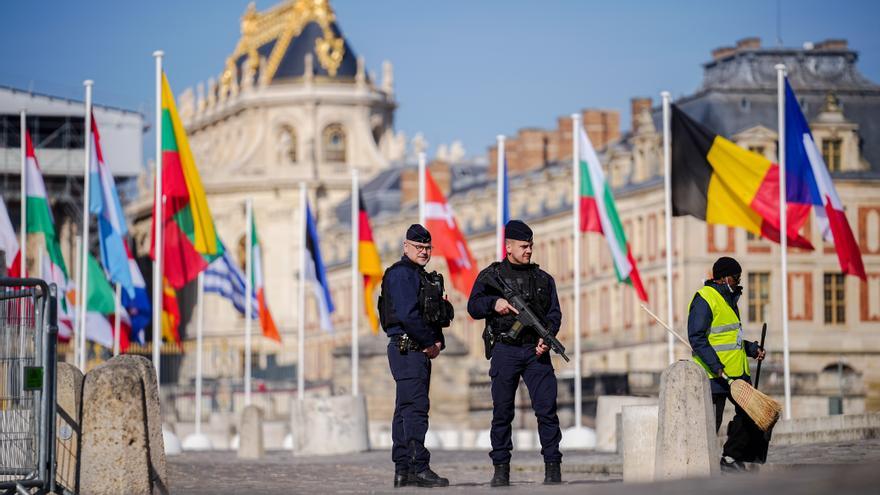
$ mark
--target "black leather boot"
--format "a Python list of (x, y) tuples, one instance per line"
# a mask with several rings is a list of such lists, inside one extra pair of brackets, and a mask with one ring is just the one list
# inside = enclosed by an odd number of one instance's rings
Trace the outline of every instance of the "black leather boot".
[(429, 468), (411, 476), (408, 483), (409, 486), (430, 487), (445, 487), (449, 485), (449, 480), (438, 475)]
[(410, 484), (409, 482), (411, 475), (409, 472), (395, 472), (394, 481), (394, 488), (399, 488), (407, 486)]
[(561, 466), (560, 462), (545, 462), (545, 473), (544, 484), (559, 484), (562, 482), (561, 473)]
[(494, 467), (495, 471), (493, 476), (490, 482), (490, 487), (495, 487), (510, 486), (510, 464), (495, 464)]

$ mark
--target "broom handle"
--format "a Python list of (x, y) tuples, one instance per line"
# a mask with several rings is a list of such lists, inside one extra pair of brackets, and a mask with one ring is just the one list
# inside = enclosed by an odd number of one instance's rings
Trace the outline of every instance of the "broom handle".
[(655, 314), (643, 304), (641, 304), (641, 308), (651, 316), (655, 320), (669, 332), (676, 337), (690, 350), (692, 351), (692, 348), (688, 341), (686, 340)]
[[(763, 324), (760, 343), (759, 350), (763, 350), (764, 348), (765, 339), (767, 330), (767, 325), (765, 321)], [(762, 361), (759, 361), (757, 365), (755, 380), (754, 386), (757, 390), (759, 383)]]

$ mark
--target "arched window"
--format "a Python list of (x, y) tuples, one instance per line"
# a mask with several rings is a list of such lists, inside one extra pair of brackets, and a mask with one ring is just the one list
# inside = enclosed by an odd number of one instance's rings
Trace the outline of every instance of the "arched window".
[(298, 144), (296, 132), (292, 126), (288, 125), (281, 126), (279, 133), (279, 146), (278, 148), (279, 154), (278, 158), (280, 163), (293, 163), (297, 162), (297, 151)]
[(341, 124), (329, 124), (324, 130), (322, 134), (323, 150), (324, 160), (328, 162), (345, 162), (346, 156), (346, 136), (343, 128)]

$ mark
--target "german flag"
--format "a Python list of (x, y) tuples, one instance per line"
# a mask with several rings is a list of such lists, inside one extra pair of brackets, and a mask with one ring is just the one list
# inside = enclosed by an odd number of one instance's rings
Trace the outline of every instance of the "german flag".
[(373, 295), (375, 287), (381, 282), (383, 273), (380, 256), (372, 235), (368, 214), (361, 194), (358, 194), (359, 200), (358, 231), (359, 235), (358, 249), (359, 271), (364, 275), (364, 299), (365, 311), (369, 320), (371, 328), (374, 334), (378, 334), (379, 323)]
[[(779, 242), (779, 167), (760, 154), (746, 150), (708, 129), (688, 116), (676, 106), (672, 104), (672, 164), (671, 179), (673, 216), (691, 215), (708, 223), (740, 227), (754, 234)], [(809, 209), (799, 205), (787, 205), (788, 241), (791, 246), (812, 250), (814, 246), (797, 232), (808, 218)]]

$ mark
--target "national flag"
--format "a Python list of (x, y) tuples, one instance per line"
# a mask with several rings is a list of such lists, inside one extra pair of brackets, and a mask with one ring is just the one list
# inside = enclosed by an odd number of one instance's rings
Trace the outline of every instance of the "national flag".
[(179, 306), (176, 291), (167, 278), (163, 278), (162, 314), (161, 318), (162, 336), (165, 341), (170, 342), (180, 343), (179, 326), (181, 320)]
[(130, 297), (134, 297), (134, 287), (124, 240), (128, 233), (127, 225), (111, 171), (104, 161), (97, 124), (92, 114), (90, 138), (91, 139), (90, 180), (89, 211), (97, 216), (100, 243), (101, 261), (111, 282), (119, 285)]
[(333, 326), (329, 315), (335, 310), (331, 296), (324, 263), (322, 259), (317, 228), (308, 202), (306, 202), (306, 236), (305, 277), (313, 292), (317, 302), (321, 329), (329, 331), (333, 331)]
[(68, 340), (73, 335), (73, 320), (66, 295), (72, 288), (56, 231), (53, 218), (47, 197), (41, 170), (37, 161), (29, 133), (25, 131), (26, 151), (26, 168), (25, 172), (26, 190), (26, 233), (42, 234), (47, 255), (44, 259), (43, 273), (44, 279), (51, 283), (55, 283), (58, 289), (58, 314), (59, 336), (62, 340)]
[[(180, 288), (192, 280), (212, 261), (222, 255), (222, 245), (218, 239), (203, 186), (183, 127), (177, 111), (167, 78), (163, 72), (162, 81), (162, 193), (167, 199), (162, 207), (163, 237), (163, 274), (174, 288)], [(154, 247), (155, 243), (151, 241), (151, 256), (155, 259)], [(157, 220), (154, 213), (153, 218), (154, 225)], [(152, 231), (155, 236), (155, 224)]]
[[(758, 153), (749, 151), (714, 133), (688, 116), (676, 106), (672, 105), (671, 127), (672, 131), (672, 168), (671, 179), (673, 216), (690, 215), (710, 223), (743, 228), (752, 233), (779, 242), (779, 167)], [(812, 244), (797, 232), (808, 218), (809, 209), (799, 205), (789, 205), (787, 209), (788, 245), (805, 249), (813, 249)]]
[(506, 251), (504, 243), (504, 226), (510, 221), (509, 200), (509, 185), (508, 164), (505, 155), (500, 172), (501, 176), (501, 187), (498, 193), (501, 197), (500, 202), (501, 208), (499, 221), (501, 226), (501, 231), (502, 233), (500, 247), (500, 258), (503, 259), (506, 257)]
[(255, 220), (252, 219), (251, 226), (250, 239), (252, 252), (251, 285), (258, 303), (258, 313), (260, 323), (264, 336), (280, 343), (281, 338), (273, 319), (266, 300), (261, 248)]
[(607, 242), (614, 265), (618, 280), (632, 286), (641, 300), (647, 302), (648, 297), (641, 280), (638, 269), (619, 217), (611, 190), (608, 186), (598, 157), (585, 131), (581, 128), (579, 134), (578, 160), (580, 173), (580, 231), (597, 232), (603, 234)]
[(860, 250), (845, 214), (844, 207), (839, 197), (821, 153), (815, 142), (792, 88), (786, 78), (785, 99), (786, 185), (786, 199), (790, 208), (802, 207), (808, 209), (814, 206), (818, 228), (824, 240), (834, 244), (843, 274), (855, 275), (863, 280), (867, 280)]
[(0, 196), (0, 248), (4, 253), (8, 277), (18, 277), (20, 270), (20, 249), (18, 237), (12, 225), (4, 200)]
[(373, 333), (377, 335), (379, 327), (379, 321), (376, 311), (374, 299), (374, 290), (381, 282), (383, 273), (380, 255), (374, 240), (368, 214), (362, 194), (358, 194), (359, 200), (358, 223), (358, 271), (363, 274), (364, 286), (364, 307)]
[(425, 227), (431, 232), (434, 255), (445, 257), (453, 287), (468, 298), (474, 282), (478, 273), (475, 259), (469, 250), (465, 239), (459, 228), (451, 208), (443, 194), (432, 178), (430, 171), (425, 170)]
[[(223, 246), (223, 255), (210, 263), (204, 273), (204, 292), (216, 293), (231, 301), (236, 310), (244, 316), (245, 308), (244, 304), (246, 288), (244, 275), (231, 256), (229, 251)], [(253, 319), (258, 319), (259, 309), (255, 296), (251, 293), (251, 303), (252, 307), (251, 314)]]
[[(119, 324), (120, 334), (119, 340), (120, 344), (120, 353), (126, 353), (130, 346), (133, 333), (130, 317), (123, 307), (120, 311), (120, 320)], [(116, 325), (115, 322), (115, 313), (108, 315), (107, 319), (111, 329), (115, 332)]]
[[(105, 347), (112, 348), (113, 344), (113, 330), (106, 316), (114, 313), (115, 307), (115, 298), (114, 291), (107, 280), (104, 271), (98, 261), (89, 253), (87, 257), (88, 283), (85, 301), (86, 305), (86, 338)], [(82, 303), (77, 296), (76, 304), (78, 305)]]
[(130, 338), (142, 345), (146, 344), (145, 328), (150, 324), (152, 307), (144, 278), (127, 244), (124, 244), (127, 260), (128, 267), (134, 290), (134, 296), (129, 296), (126, 291), (122, 291), (121, 298), (121, 303), (127, 315), (130, 333)]

